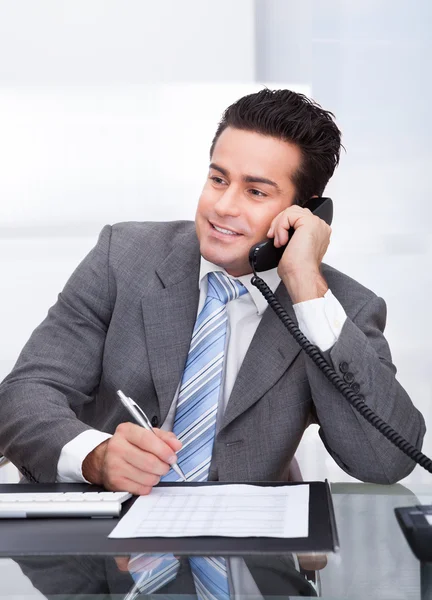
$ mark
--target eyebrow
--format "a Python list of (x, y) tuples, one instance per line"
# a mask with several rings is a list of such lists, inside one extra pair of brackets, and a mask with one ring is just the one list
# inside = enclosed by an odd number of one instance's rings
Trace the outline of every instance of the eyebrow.
[[(244, 175), (242, 179), (247, 183), (261, 183), (273, 186), (278, 192), (281, 192), (279, 185), (275, 182), (267, 178), (257, 176), (249, 175)], [(227, 170), (219, 166), (214, 163), (210, 163), (210, 168), (216, 170), (220, 172), (227, 177), (229, 174)]]

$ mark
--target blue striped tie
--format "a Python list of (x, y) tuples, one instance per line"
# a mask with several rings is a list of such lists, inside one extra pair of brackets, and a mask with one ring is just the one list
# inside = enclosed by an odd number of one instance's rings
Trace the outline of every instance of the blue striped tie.
[[(227, 303), (239, 297), (248, 291), (238, 280), (232, 279), (220, 272), (208, 273), (208, 288), (205, 303), (195, 323), (188, 355), (180, 387), (173, 430), (184, 446), (177, 454), (178, 462), (188, 481), (207, 481), (212, 455), (216, 426), (216, 419), (223, 372), (227, 324)], [(221, 557), (190, 557), (189, 559), (197, 593), (200, 600), (229, 599), (228, 573), (225, 559)], [(134, 575), (141, 593), (152, 593), (173, 579), (176, 575), (179, 563), (171, 554), (171, 563), (169, 563), (169, 555), (165, 555), (165, 560), (149, 574)], [(171, 469), (168, 474), (161, 478), (161, 481), (179, 481), (178, 475)]]
[[(188, 481), (207, 481), (215, 434), (217, 412), (223, 371), (227, 322), (226, 304), (247, 292), (246, 288), (238, 281), (229, 278), (221, 272), (208, 273), (208, 287), (206, 301), (196, 321), (188, 355), (180, 387), (173, 430), (184, 446), (178, 453), (178, 462)], [(180, 481), (179, 476), (171, 470), (161, 481)]]
[(230, 600), (227, 566), (225, 558), (220, 557), (190, 557), (189, 560), (196, 590), (199, 600)]

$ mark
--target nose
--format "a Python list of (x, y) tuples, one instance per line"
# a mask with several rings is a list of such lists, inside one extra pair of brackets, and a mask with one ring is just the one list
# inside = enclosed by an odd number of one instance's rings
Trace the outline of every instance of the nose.
[(240, 192), (236, 190), (234, 186), (229, 186), (219, 197), (214, 207), (217, 214), (222, 217), (228, 216), (235, 217), (239, 216), (241, 214), (240, 203)]

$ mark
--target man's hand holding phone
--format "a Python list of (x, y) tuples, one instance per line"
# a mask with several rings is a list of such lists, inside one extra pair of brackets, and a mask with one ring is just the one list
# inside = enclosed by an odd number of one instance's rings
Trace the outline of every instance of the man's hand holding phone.
[(177, 461), (176, 452), (182, 447), (182, 443), (178, 440), (174, 433), (156, 429), (149, 431), (136, 424), (126, 422), (120, 424), (111, 438), (98, 445), (85, 459), (82, 466), (83, 477), (92, 483), (104, 486), (107, 490), (116, 491), (124, 491), (137, 495), (148, 495), (151, 490), (170, 469), (170, 465)]
[[(267, 234), (268, 238), (274, 238), (274, 246), (281, 247), (289, 243), (279, 263), (278, 272), (286, 287), (293, 302), (296, 303), (324, 296), (329, 287), (320, 273), (320, 265), (330, 243), (331, 227), (322, 219), (312, 213), (309, 209), (294, 205), (279, 213), (273, 220)], [(296, 231), (289, 241), (288, 231), (292, 228)]]

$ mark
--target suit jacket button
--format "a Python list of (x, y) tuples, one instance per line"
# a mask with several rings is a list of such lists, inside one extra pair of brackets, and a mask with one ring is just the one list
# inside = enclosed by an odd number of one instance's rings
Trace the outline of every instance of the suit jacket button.
[(346, 372), (344, 375), (344, 380), (349, 384), (350, 384), (354, 381), (354, 377), (353, 373), (349, 372)]
[(340, 370), (342, 373), (346, 373), (348, 371), (349, 367), (348, 363), (346, 361), (342, 361), (339, 366)]
[(151, 419), (151, 424), (153, 427), (157, 427), (159, 423), (158, 417), (155, 414)]
[(360, 390), (360, 386), (357, 382), (353, 382), (351, 385), (351, 387), (352, 391), (356, 394), (358, 394), (359, 390)]

